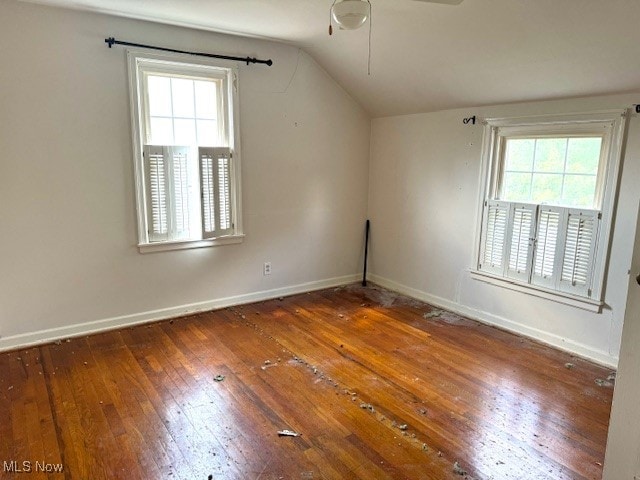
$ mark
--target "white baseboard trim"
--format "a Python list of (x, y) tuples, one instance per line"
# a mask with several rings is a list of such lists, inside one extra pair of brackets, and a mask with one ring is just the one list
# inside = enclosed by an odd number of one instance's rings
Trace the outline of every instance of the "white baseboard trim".
[(361, 275), (356, 274), (305, 283), (291, 286), (239, 295), (172, 307), (104, 319), (61, 327), (0, 338), (0, 352), (15, 349), (29, 347), (40, 344), (53, 342), (57, 340), (76, 337), (120, 328), (172, 318), (195, 313), (208, 311), (296, 294), (353, 283), (361, 279)]
[(380, 286), (417, 299), (446, 310), (451, 311), (465, 317), (509, 331), (541, 342), (561, 350), (571, 353), (607, 367), (617, 368), (619, 358), (611, 356), (608, 352), (595, 349), (586, 345), (563, 338), (554, 334), (530, 327), (506, 318), (494, 315), (490, 313), (472, 308), (447, 299), (432, 295), (374, 274), (369, 274), (368, 279)]

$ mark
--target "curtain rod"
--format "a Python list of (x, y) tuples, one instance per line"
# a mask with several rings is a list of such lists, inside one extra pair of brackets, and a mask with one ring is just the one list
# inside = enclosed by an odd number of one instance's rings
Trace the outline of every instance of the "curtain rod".
[(113, 36), (105, 39), (105, 43), (107, 43), (110, 49), (114, 44), (134, 47), (138, 47), (151, 49), (169, 52), (186, 54), (211, 58), (215, 58), (236, 61), (246, 62), (247, 65), (254, 63), (264, 64), (270, 67), (273, 63), (272, 59), (264, 60), (258, 59), (254, 57), (245, 57), (231, 56), (198, 52), (193, 52), (154, 46), (134, 43), (116, 40)]

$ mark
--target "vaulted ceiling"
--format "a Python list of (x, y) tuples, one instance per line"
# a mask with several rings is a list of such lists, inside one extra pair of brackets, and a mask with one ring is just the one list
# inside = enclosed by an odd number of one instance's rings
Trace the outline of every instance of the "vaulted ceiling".
[(280, 40), (301, 47), (317, 61), (374, 117), (481, 105), (623, 92), (640, 91), (640, 0), (465, 0), (459, 7), (406, 0), (372, 0), (371, 75), (367, 73), (368, 26), (355, 31), (334, 31), (333, 37), (328, 35), (329, 10), (333, 0), (36, 0), (41, 3), (101, 12), (215, 31)]

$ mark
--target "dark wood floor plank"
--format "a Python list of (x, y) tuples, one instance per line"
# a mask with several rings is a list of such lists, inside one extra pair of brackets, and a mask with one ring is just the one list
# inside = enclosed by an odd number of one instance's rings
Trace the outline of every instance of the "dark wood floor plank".
[[(210, 455), (211, 446), (205, 443), (200, 431), (194, 427), (187, 417), (180, 393), (189, 391), (181, 382), (181, 377), (174, 371), (170, 360), (166, 357), (165, 348), (170, 342), (163, 338), (157, 355), (168, 373), (160, 382), (149, 376), (150, 371), (144, 369), (144, 354), (152, 349), (153, 343), (149, 338), (156, 338), (162, 330), (156, 325), (148, 327), (141, 327), (124, 331), (123, 335), (127, 344), (137, 346), (126, 352), (128, 359), (121, 360), (123, 368), (134, 365), (133, 374), (114, 378), (120, 390), (137, 392), (128, 399), (137, 413), (129, 420), (135, 424), (146, 423), (143, 434), (150, 446), (158, 450), (163, 457), (167, 454), (174, 462), (162, 465), (162, 477), (173, 471), (180, 478), (196, 478), (205, 474), (213, 464), (225, 471), (234, 471), (224, 465), (223, 459)], [(203, 464), (202, 459), (210, 456), (212, 461)]]

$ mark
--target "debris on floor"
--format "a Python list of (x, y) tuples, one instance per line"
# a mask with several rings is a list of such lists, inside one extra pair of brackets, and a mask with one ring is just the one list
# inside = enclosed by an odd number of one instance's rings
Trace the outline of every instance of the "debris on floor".
[(569, 362), (564, 364), (565, 368), (570, 369), (572, 369), (576, 366), (572, 363)]
[(387, 308), (393, 305), (399, 298), (404, 299), (398, 293), (389, 291), (384, 289), (380, 289), (373, 287), (367, 289), (367, 300), (377, 303), (382, 307)]
[(220, 374), (219, 374), (214, 377), (214, 381), (218, 382), (222, 382), (225, 378), (225, 376)]
[(400, 424), (402, 425), (398, 425), (398, 428), (403, 431), (406, 431), (408, 428), (407, 424)]
[(454, 464), (453, 468), (453, 472), (457, 474), (458, 475), (462, 476), (466, 475), (467, 471), (462, 468), (458, 462), (457, 460)]
[(55, 343), (55, 345), (61, 345), (62, 343), (62, 341), (61, 340), (57, 340), (53, 343)]
[(610, 382), (611, 382), (615, 383), (616, 377), (616, 372), (613, 372), (607, 376), (607, 380)]
[(424, 451), (428, 451), (428, 447), (426, 443), (423, 443), (422, 446), (422, 450)]
[(603, 387), (613, 387), (614, 385), (615, 384), (611, 381), (602, 379), (597, 378), (599, 379), (595, 379), (595, 382), (598, 386)]
[(435, 309), (428, 312), (426, 312), (423, 314), (423, 318), (427, 319), (431, 318), (440, 317), (444, 312), (443, 310)]
[(365, 409), (371, 411), (369, 412), (373, 412), (375, 411), (374, 407), (370, 404), (366, 403), (361, 403), (360, 406), (361, 409)]
[(300, 434), (296, 432), (290, 430), (284, 429), (286, 430), (281, 430), (277, 432), (279, 437), (280, 436), (295, 437), (301, 436), (300, 435)]
[[(261, 366), (261, 368), (263, 371), (268, 369), (269, 368), (278, 366), (278, 363), (273, 363), (269, 360), (265, 360), (264, 363), (265, 364)], [(278, 361), (280, 360), (279, 358)]]

